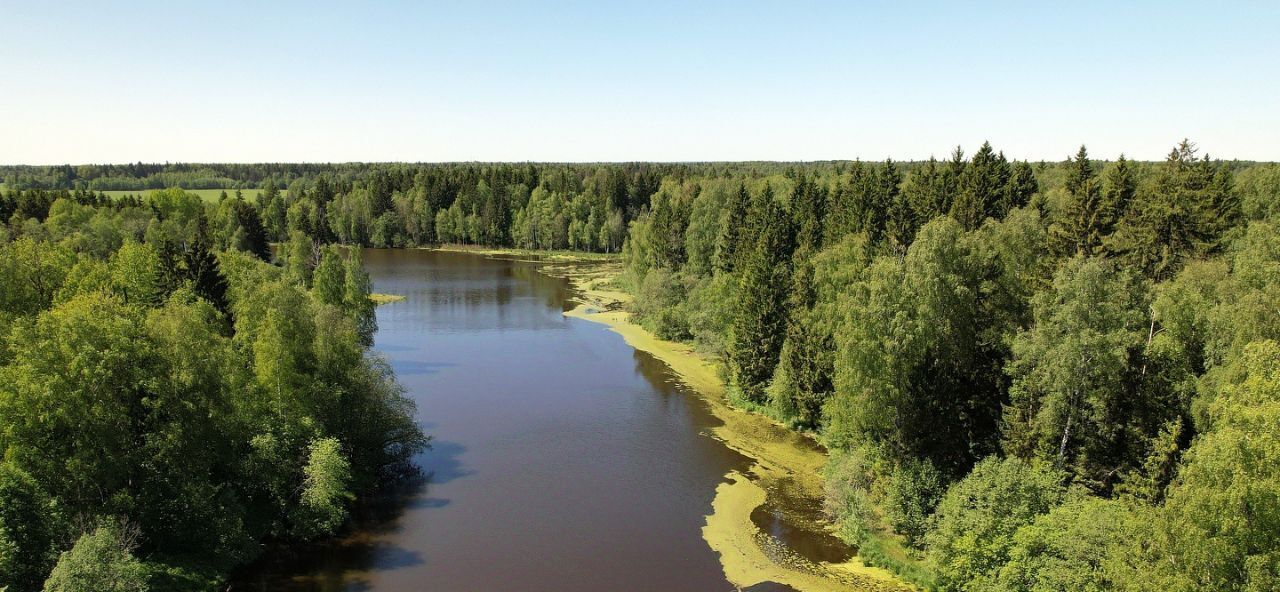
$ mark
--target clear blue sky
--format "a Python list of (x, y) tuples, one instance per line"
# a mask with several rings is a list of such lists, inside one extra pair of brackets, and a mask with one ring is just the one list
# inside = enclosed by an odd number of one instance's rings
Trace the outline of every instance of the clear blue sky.
[(1161, 158), (1176, 141), (1188, 136), (1215, 157), (1280, 160), (1280, 2), (841, 2), (416, 3), (62, 2), (0, 0), (0, 164), (171, 161), (534, 160), (538, 161), (904, 159), (943, 156), (958, 143), (970, 152), (985, 139), (1015, 159), (1062, 159), (1086, 142), (1096, 157)]

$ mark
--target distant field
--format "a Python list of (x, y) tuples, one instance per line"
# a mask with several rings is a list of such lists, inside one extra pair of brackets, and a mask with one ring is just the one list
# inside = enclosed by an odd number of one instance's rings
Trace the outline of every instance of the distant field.
[[(234, 196), (236, 190), (232, 189), (187, 189), (186, 192), (199, 195), (206, 202), (217, 202), (221, 193), (224, 191), (230, 196)], [(102, 192), (112, 198), (122, 197), (128, 195), (133, 195), (144, 196), (152, 190), (114, 190)], [(250, 200), (254, 199), (264, 190), (260, 189), (241, 189), (241, 193), (246, 200)], [(281, 193), (285, 193), (282, 189)]]

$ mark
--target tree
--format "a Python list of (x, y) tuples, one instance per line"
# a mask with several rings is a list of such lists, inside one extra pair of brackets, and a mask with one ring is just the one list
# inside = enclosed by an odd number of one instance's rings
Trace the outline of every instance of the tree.
[(1051, 227), (1051, 234), (1056, 244), (1056, 250), (1060, 256), (1085, 255), (1098, 255), (1104, 238), (1108, 230), (1108, 211), (1093, 166), (1088, 157), (1086, 148), (1082, 145), (1073, 160), (1069, 162), (1065, 184), (1066, 191), (1065, 202), (1057, 221)]
[(1244, 380), (1224, 387), (1209, 408), (1209, 429), (1190, 448), (1175, 483), (1170, 487), (1162, 519), (1151, 547), (1154, 565), (1146, 567), (1165, 576), (1164, 589), (1273, 590), (1280, 580), (1280, 498), (1280, 410), (1280, 345), (1273, 341), (1260, 341), (1249, 346), (1242, 361)]
[(56, 559), (55, 544), (57, 534), (55, 529), (56, 511), (46, 493), (30, 475), (8, 462), (0, 462), (0, 588), (18, 592), (38, 589)]
[(1066, 590), (1099, 592), (1122, 589), (1112, 559), (1115, 554), (1128, 552), (1124, 545), (1140, 535), (1134, 531), (1131, 511), (1121, 503), (1097, 498), (1082, 497), (1064, 503), (1017, 530), (1008, 551), (1008, 561), (999, 570), (994, 589), (1004, 591), (1061, 591)]
[(344, 272), (345, 277), (343, 301), (346, 308), (356, 323), (362, 342), (367, 346), (372, 345), (373, 336), (377, 329), (377, 323), (375, 313), (375, 304), (370, 298), (372, 286), (369, 276), (363, 267), (359, 250), (353, 249), (349, 254), (346, 260)]
[(926, 549), (937, 576), (939, 587), (944, 590), (983, 590), (992, 587), (1001, 569), (1008, 563), (1017, 531), (1064, 502), (1068, 491), (1061, 485), (1062, 475), (1043, 466), (1014, 458), (1002, 459), (991, 457), (977, 464), (969, 475), (949, 488), (937, 508), (933, 530), (926, 535)]
[(984, 143), (960, 175), (959, 184), (960, 189), (951, 205), (950, 215), (959, 222), (965, 230), (973, 230), (979, 227), (986, 218), (998, 215), (996, 203), (1002, 199), (1009, 181), (1010, 172), (1008, 163), (1002, 154), (996, 154), (988, 141)]
[(324, 438), (312, 442), (308, 449), (307, 463), (303, 470), (305, 479), (294, 526), (302, 538), (309, 538), (332, 533), (346, 520), (345, 504), (354, 497), (348, 489), (350, 478), (350, 465), (341, 452), (339, 442), (333, 438)]
[(786, 302), (790, 281), (793, 238), (788, 213), (773, 197), (771, 188), (765, 187), (758, 213), (758, 221), (750, 226), (760, 232), (741, 273), (738, 292), (739, 298), (730, 336), (729, 363), (732, 379), (746, 401), (761, 403), (765, 400), (764, 388), (773, 374), (784, 339), (787, 315)]
[(289, 234), (289, 239), (280, 250), (287, 270), (305, 286), (311, 286), (313, 267), (313, 260), (315, 248), (314, 244), (310, 237), (298, 231), (294, 231)]
[(969, 238), (955, 221), (943, 217), (924, 226), (904, 258), (880, 256), (848, 287), (839, 303), (844, 316), (836, 337), (835, 396), (827, 404), (827, 436), (833, 445), (881, 445), (894, 462), (910, 458), (928, 458), (947, 474), (964, 471), (973, 461), (994, 451), (1002, 393), (999, 370), (1005, 355), (998, 337), (1004, 330), (1001, 319), (985, 303), (1003, 301), (1000, 284), (986, 280), (990, 272), (971, 249)]
[(108, 523), (80, 537), (72, 548), (62, 554), (44, 586), (44, 592), (145, 592), (149, 589), (146, 566), (133, 556), (137, 533), (128, 528), (116, 524)]
[(725, 207), (724, 219), (721, 225), (716, 244), (715, 259), (715, 269), (721, 272), (730, 273), (734, 271), (736, 263), (742, 259), (745, 246), (750, 238), (746, 233), (746, 226), (748, 219), (751, 199), (744, 184), (740, 184), (736, 192), (731, 193), (731, 197)]
[(1172, 151), (1151, 182), (1139, 190), (1111, 241), (1109, 248), (1122, 255), (1128, 264), (1143, 270), (1149, 276), (1158, 279), (1170, 279), (1191, 257), (1212, 252), (1220, 248), (1224, 225), (1231, 225), (1239, 216), (1238, 204), (1230, 187), (1230, 173), (1223, 169), (1216, 170), (1209, 161), (1197, 159), (1195, 145), (1185, 139)]
[(1119, 221), (1126, 215), (1137, 192), (1137, 175), (1133, 165), (1122, 153), (1116, 161), (1104, 171), (1100, 216), (1101, 226), (1104, 236), (1109, 237), (1113, 234)]
[(345, 274), (341, 258), (335, 247), (330, 246), (323, 248), (320, 261), (314, 272), (313, 279), (313, 291), (319, 301), (326, 304), (341, 306), (345, 299)]
[(1130, 407), (1140, 406), (1129, 387), (1130, 362), (1145, 340), (1141, 295), (1136, 291), (1132, 278), (1107, 261), (1076, 256), (1057, 273), (1052, 288), (1033, 298), (1034, 326), (1018, 334), (1013, 341), (1013, 358), (1007, 369), (1013, 380), (1010, 390), (1010, 403), (1006, 411), (1006, 451), (1023, 458), (1046, 458), (1072, 469), (1077, 477), (1104, 490), (1125, 460), (1118, 447), (1126, 432)]
[(40, 314), (35, 323), (21, 327), (10, 336), (14, 362), (0, 368), (0, 447), (6, 448), (6, 458), (48, 487), (50, 494), (62, 500), (72, 510), (88, 509), (127, 511), (129, 507), (115, 507), (115, 493), (127, 487), (140, 460), (132, 427), (141, 419), (146, 388), (156, 376), (156, 358), (150, 342), (143, 334), (143, 318), (137, 309), (126, 305), (117, 297), (99, 292), (77, 296)]

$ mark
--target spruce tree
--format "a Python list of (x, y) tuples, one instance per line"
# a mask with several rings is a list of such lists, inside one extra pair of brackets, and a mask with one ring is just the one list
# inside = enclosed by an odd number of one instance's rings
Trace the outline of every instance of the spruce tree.
[(760, 199), (757, 223), (750, 225), (759, 230), (749, 257), (745, 259), (739, 282), (737, 308), (732, 322), (728, 358), (732, 381), (739, 388), (744, 399), (759, 404), (765, 401), (765, 387), (774, 372), (786, 334), (787, 300), (790, 282), (793, 233), (787, 211), (772, 197), (772, 191), (767, 185)]
[(721, 227), (717, 239), (714, 269), (723, 273), (731, 273), (743, 250), (744, 238), (748, 238), (745, 233), (745, 227), (747, 223), (751, 200), (747, 190), (744, 184), (740, 184), (738, 190), (730, 195), (724, 222)]
[(1040, 190), (1032, 168), (1026, 161), (1014, 163), (1011, 173), (1003, 198), (997, 205), (997, 216), (1003, 218), (1013, 209), (1027, 206), (1032, 196)]
[(988, 141), (984, 143), (960, 175), (959, 191), (951, 206), (950, 213), (966, 230), (973, 230), (981, 226), (985, 219), (999, 214), (996, 207), (997, 201), (1003, 196), (1010, 174), (1008, 162), (1002, 154), (996, 154)]
[(1074, 158), (1068, 162), (1065, 184), (1066, 199), (1059, 217), (1051, 228), (1055, 251), (1061, 256), (1068, 257), (1076, 254), (1091, 255), (1098, 254), (1106, 231), (1106, 219), (1107, 213), (1093, 166), (1088, 157), (1086, 147), (1082, 145)]
[(798, 180), (793, 190), (791, 200), (791, 209), (794, 226), (796, 230), (796, 243), (798, 249), (814, 252), (821, 248), (823, 230), (821, 221), (825, 218), (826, 198), (825, 193), (813, 180), (801, 175)]
[(211, 251), (211, 241), (208, 235), (206, 219), (202, 213), (197, 219), (195, 232), (183, 255), (183, 264), (184, 280), (190, 282), (195, 292), (202, 298), (206, 300), (230, 319), (231, 312), (229, 301), (227, 297), (228, 283), (221, 271), (220, 264)]
[(1104, 234), (1108, 236), (1115, 232), (1115, 227), (1129, 208), (1137, 190), (1137, 182), (1134, 168), (1122, 153), (1113, 165), (1106, 170), (1103, 182), (1102, 205), (1102, 225)]

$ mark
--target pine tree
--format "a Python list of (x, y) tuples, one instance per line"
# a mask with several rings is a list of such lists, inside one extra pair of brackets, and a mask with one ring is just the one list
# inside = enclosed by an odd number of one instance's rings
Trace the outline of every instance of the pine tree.
[(1021, 161), (1014, 164), (1003, 198), (997, 206), (997, 216), (1003, 218), (1013, 209), (1027, 206), (1032, 196), (1040, 190), (1032, 168), (1027, 162)]
[(748, 219), (751, 199), (744, 184), (740, 184), (738, 190), (730, 195), (724, 222), (721, 227), (717, 240), (715, 255), (715, 270), (724, 273), (732, 273), (735, 268), (735, 263), (739, 260), (744, 249), (745, 229)]
[(1107, 169), (1104, 180), (1103, 195), (1104, 229), (1108, 236), (1114, 232), (1117, 224), (1123, 217), (1129, 208), (1137, 190), (1137, 181), (1134, 168), (1122, 153), (1113, 165)]
[(796, 241), (798, 249), (807, 252), (815, 252), (821, 248), (823, 230), (821, 221), (825, 218), (826, 198), (825, 193), (813, 180), (801, 175), (798, 180), (793, 190), (791, 200), (791, 209), (794, 227), (796, 228)]
[(788, 214), (767, 186), (761, 198), (757, 223), (751, 227), (760, 229), (750, 255), (744, 262), (739, 283), (737, 308), (732, 323), (728, 359), (732, 379), (745, 400), (759, 404), (765, 401), (765, 386), (773, 375), (786, 334), (787, 308), (786, 304), (790, 283), (793, 234)]
[(1088, 157), (1086, 147), (1082, 145), (1074, 159), (1068, 162), (1065, 184), (1066, 200), (1058, 221), (1050, 228), (1056, 252), (1061, 256), (1068, 257), (1076, 254), (1095, 255), (1100, 251), (1107, 228), (1107, 212), (1093, 166)]
[(195, 292), (202, 298), (206, 300), (230, 319), (231, 314), (230, 305), (227, 297), (228, 283), (221, 271), (220, 264), (211, 251), (211, 241), (208, 235), (206, 219), (202, 213), (197, 219), (195, 232), (183, 255), (184, 279), (190, 282)]
[(1109, 248), (1123, 256), (1127, 264), (1144, 270), (1147, 275), (1156, 279), (1166, 279), (1175, 275), (1188, 258), (1213, 252), (1223, 247), (1224, 229), (1222, 221), (1239, 219), (1238, 206), (1230, 186), (1230, 173), (1221, 167), (1215, 167), (1206, 159), (1197, 159), (1195, 145), (1184, 139), (1169, 155), (1165, 162), (1156, 172), (1152, 181), (1139, 189), (1109, 243)]
[(973, 230), (979, 227), (987, 218), (999, 215), (996, 205), (1003, 195), (1010, 176), (1009, 165), (1003, 154), (996, 154), (988, 141), (984, 143), (960, 175), (959, 191), (951, 206), (950, 213), (966, 230)]

